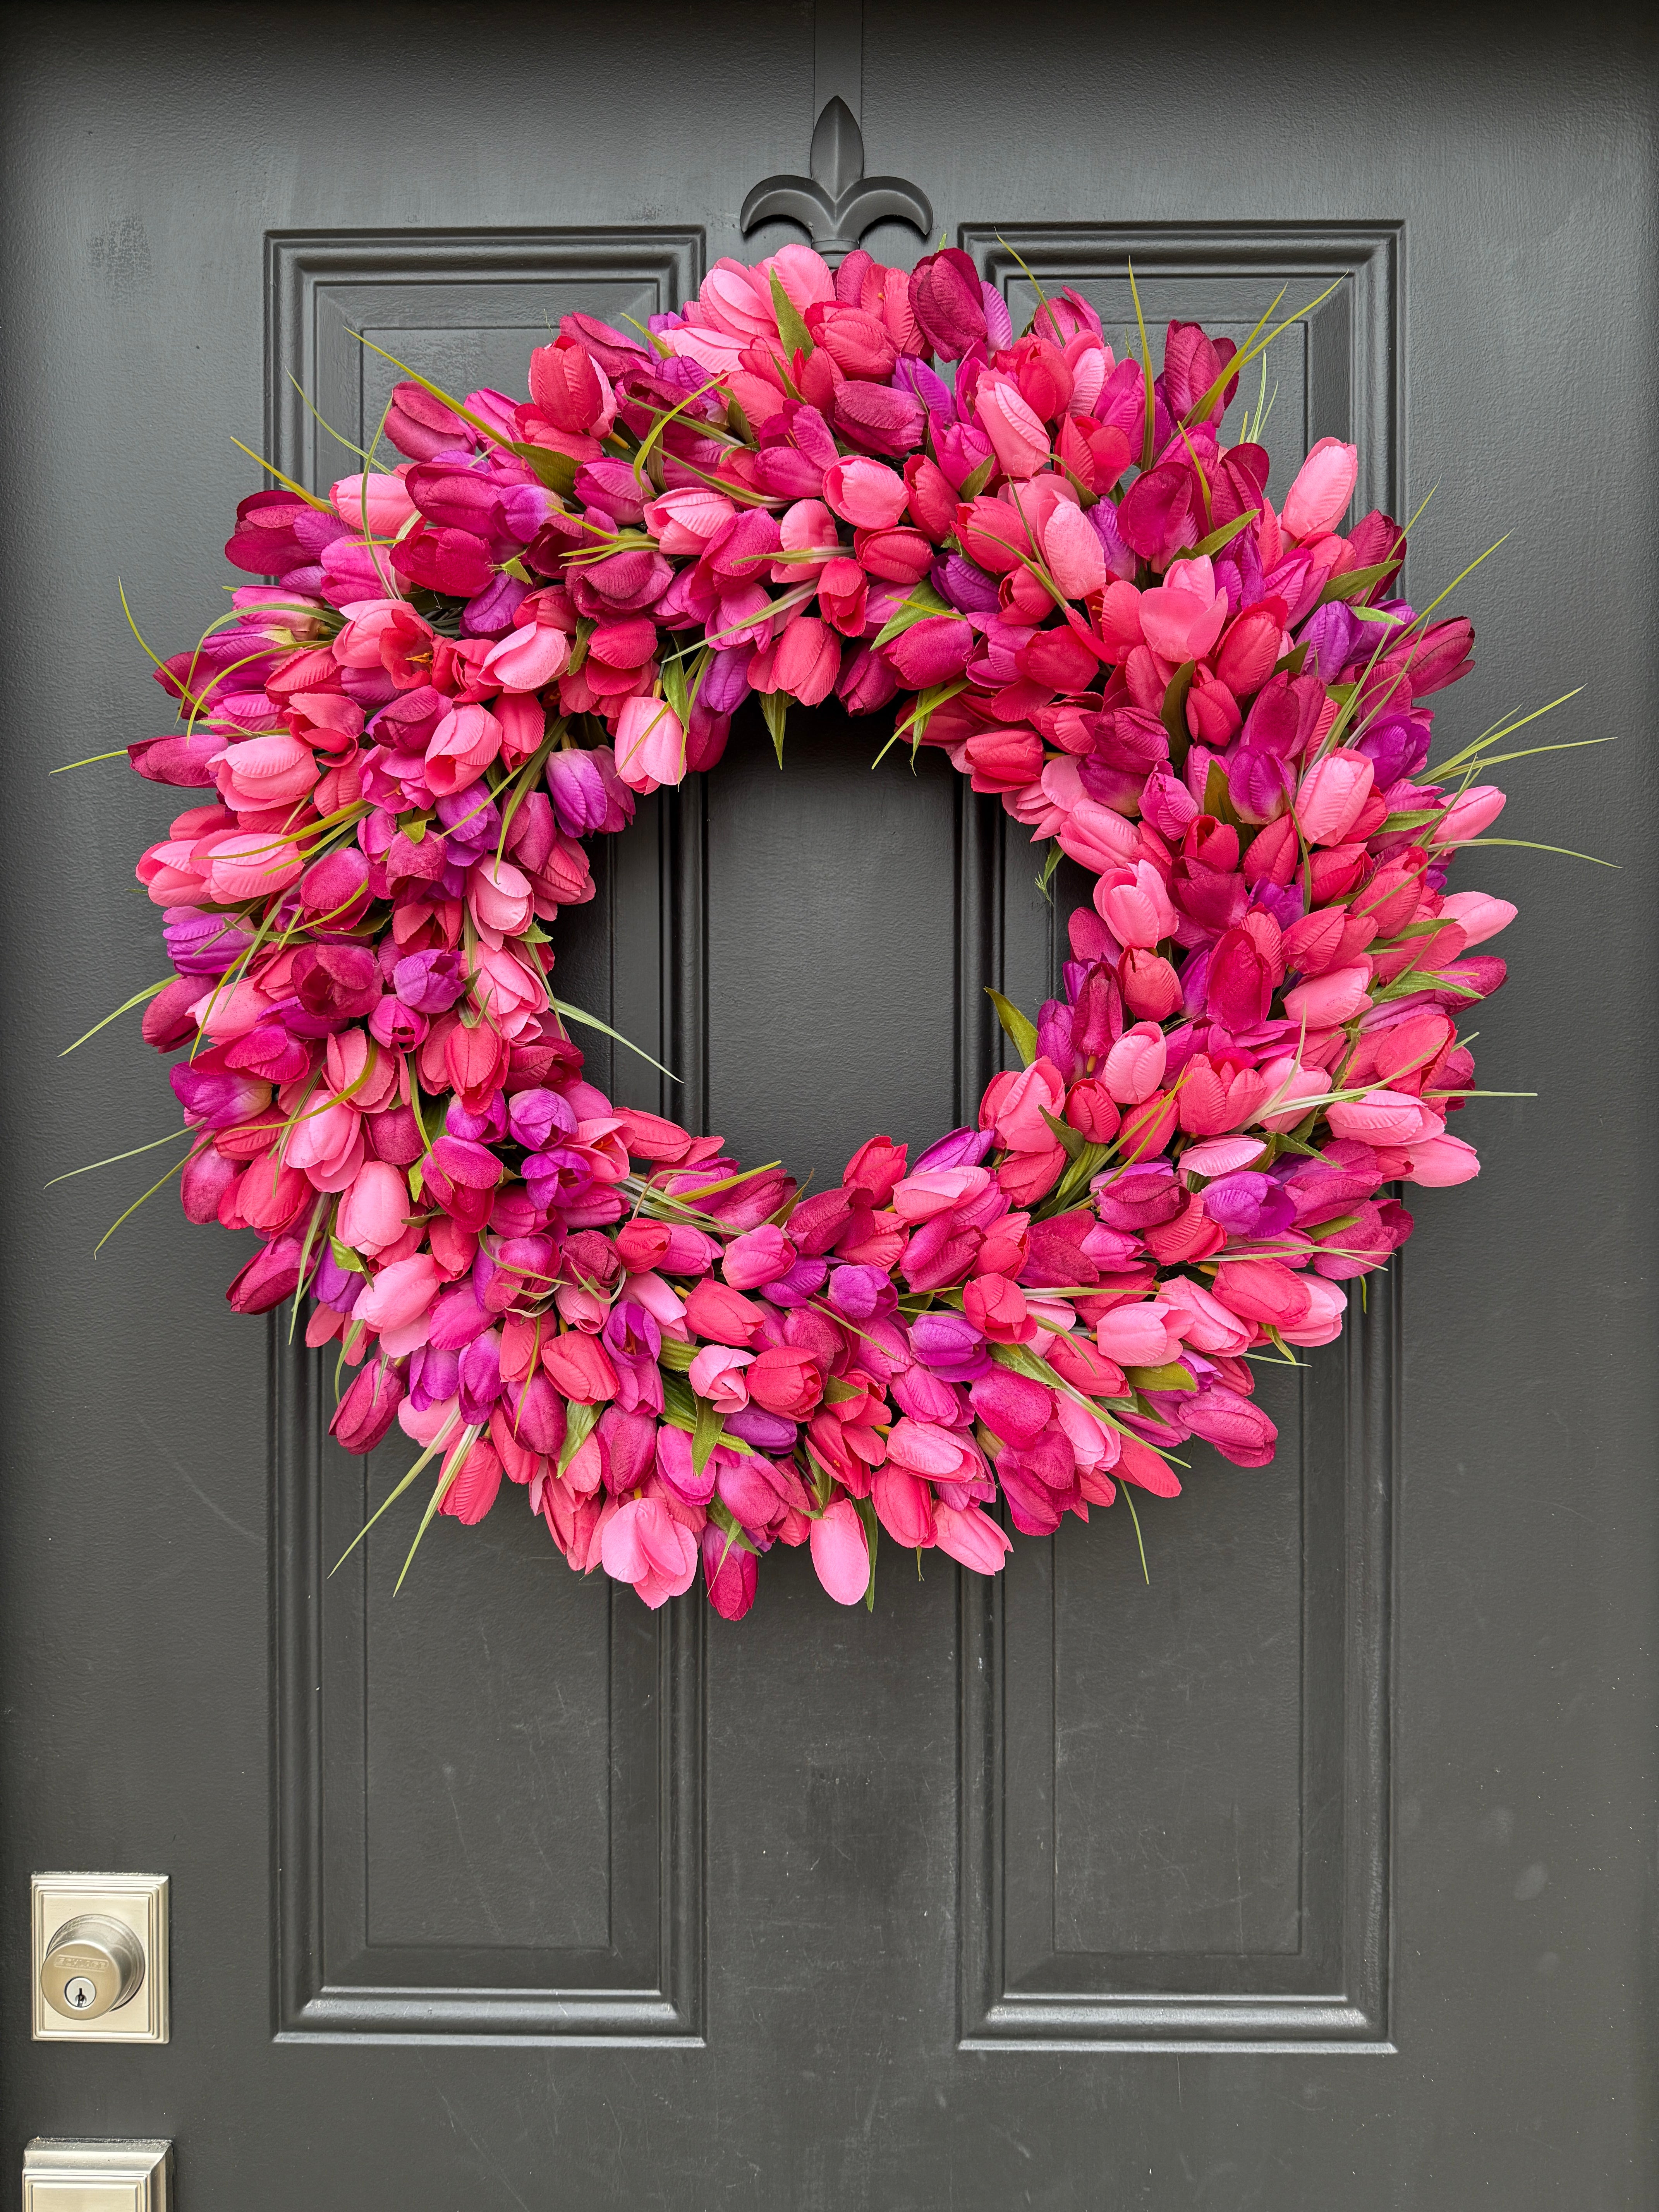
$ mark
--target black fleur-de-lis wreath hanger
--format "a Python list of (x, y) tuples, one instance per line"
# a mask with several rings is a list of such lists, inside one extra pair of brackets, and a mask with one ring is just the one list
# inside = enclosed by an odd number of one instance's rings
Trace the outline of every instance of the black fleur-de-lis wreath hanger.
[(810, 152), (811, 176), (777, 175), (762, 181), (748, 194), (740, 213), (741, 228), (745, 234), (763, 222), (781, 218), (802, 224), (824, 260), (836, 264), (854, 249), (867, 231), (884, 220), (901, 220), (928, 236), (933, 228), (933, 211), (927, 197), (915, 185), (897, 176), (865, 176), (865, 151), (860, 125), (838, 95), (827, 101), (816, 124)]

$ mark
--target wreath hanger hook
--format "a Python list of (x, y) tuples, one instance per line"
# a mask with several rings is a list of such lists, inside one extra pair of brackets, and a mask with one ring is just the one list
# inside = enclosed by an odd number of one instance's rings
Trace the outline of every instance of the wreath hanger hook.
[(867, 231), (884, 220), (903, 220), (927, 238), (933, 228), (933, 210), (927, 197), (915, 185), (897, 176), (865, 177), (865, 149), (860, 125), (842, 98), (835, 95), (825, 103), (814, 129), (810, 152), (810, 176), (780, 174), (761, 181), (746, 197), (739, 217), (744, 235), (763, 222), (783, 218), (805, 228), (815, 249), (833, 267), (854, 249)]

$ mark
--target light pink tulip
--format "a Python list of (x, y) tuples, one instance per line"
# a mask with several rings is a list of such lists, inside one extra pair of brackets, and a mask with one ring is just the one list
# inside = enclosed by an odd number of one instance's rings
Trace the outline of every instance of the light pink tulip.
[(1297, 789), (1294, 811), (1304, 836), (1314, 846), (1342, 843), (1369, 799), (1374, 784), (1374, 767), (1368, 756), (1340, 748), (1324, 756), (1305, 773)]
[(738, 1411), (748, 1403), (748, 1388), (743, 1371), (753, 1360), (753, 1353), (714, 1344), (704, 1346), (692, 1362), (687, 1376), (693, 1391), (723, 1413)]
[(663, 552), (672, 557), (697, 558), (705, 546), (734, 516), (738, 510), (730, 500), (711, 489), (691, 488), (670, 490), (645, 506), (645, 525), (656, 537)]
[(257, 737), (230, 746), (216, 766), (215, 781), (227, 805), (241, 812), (291, 805), (306, 796), (318, 780), (319, 770), (313, 749), (287, 733)]
[(337, 514), (354, 533), (363, 532), (374, 538), (392, 538), (418, 512), (401, 477), (394, 475), (359, 473), (342, 477), (330, 487), (330, 500)]
[(807, 707), (820, 704), (833, 689), (840, 669), (841, 641), (837, 634), (819, 617), (799, 613), (790, 618), (772, 651), (769, 682), (763, 683), (763, 688), (786, 693)]
[(232, 905), (268, 896), (297, 878), (305, 863), (292, 842), (258, 832), (234, 832), (205, 840), (195, 846), (193, 858), (203, 872), (210, 897), (215, 904)]
[(1519, 910), (1510, 902), (1476, 891), (1458, 892), (1444, 899), (1441, 909), (1442, 918), (1452, 921), (1463, 931), (1466, 949), (1484, 943), (1508, 927)]
[[(1286, 1342), (1306, 1347), (1331, 1342), (1340, 1334), (1347, 1312), (1347, 1300), (1343, 1285), (1308, 1273), (1300, 1278), (1310, 1300), (1308, 1312), (1301, 1321), (1281, 1325), (1280, 1333)], [(1342, 1241), (1340, 1232), (1331, 1242), (1340, 1246)]]
[(898, 1182), (889, 1202), (905, 1222), (920, 1222), (951, 1209), (980, 1194), (990, 1186), (989, 1171), (979, 1167), (923, 1170)]
[[(1131, 864), (1139, 844), (1134, 824), (1110, 806), (1083, 796), (1066, 811), (1054, 833), (1066, 854), (1096, 873)], [(1048, 770), (1044, 769), (1044, 786), (1047, 789)]]
[(989, 1575), (1000, 1570), (1012, 1543), (1002, 1528), (977, 1509), (959, 1510), (940, 1501), (935, 1504), (935, 1536), (938, 1547), (974, 1572)]
[(393, 1262), (379, 1272), (359, 1295), (353, 1317), (380, 1331), (384, 1347), (395, 1358), (428, 1341), (432, 1309), (443, 1280), (430, 1254), (422, 1253)]
[(680, 720), (664, 700), (635, 696), (623, 702), (616, 737), (617, 771), (621, 781), (636, 792), (647, 793), (664, 785), (678, 785), (685, 774), (685, 737)]
[(563, 671), (570, 659), (570, 640), (562, 631), (549, 624), (535, 623), (512, 630), (491, 647), (483, 661), (483, 672), (508, 692), (526, 693), (539, 690)]
[(1166, 1279), (1159, 1286), (1161, 1298), (1183, 1316), (1183, 1340), (1200, 1353), (1239, 1354), (1249, 1347), (1255, 1331), (1191, 1277), (1177, 1274)]
[(1097, 1346), (1103, 1355), (1125, 1366), (1158, 1366), (1178, 1358), (1187, 1316), (1164, 1298), (1158, 1297), (1119, 1305), (1101, 1316), (1096, 1328)]
[(466, 901), (475, 923), (488, 943), (498, 947), (504, 936), (522, 934), (533, 916), (533, 897), (529, 880), (516, 866), (488, 854), (468, 872)]
[(1146, 643), (1163, 659), (1177, 664), (1204, 658), (1218, 641), (1229, 613), (1227, 593), (1216, 588), (1212, 562), (1206, 556), (1173, 564), (1162, 585), (1140, 594), (1139, 610), (1141, 629)]
[(1262, 1139), (1244, 1136), (1224, 1135), (1207, 1138), (1188, 1146), (1181, 1156), (1180, 1165), (1184, 1173), (1208, 1178), (1231, 1173), (1248, 1167), (1265, 1150)]
[(413, 1441), (424, 1448), (443, 1441), (447, 1435), (455, 1434), (459, 1425), (459, 1398), (435, 1401), (423, 1408), (417, 1408), (407, 1395), (398, 1404), (397, 1417), (399, 1428)]
[(469, 787), (498, 756), (501, 745), (502, 726), (494, 714), (474, 702), (455, 706), (441, 719), (425, 752), (425, 775), (428, 785), (434, 796), (449, 796)]
[(1346, 510), (1357, 480), (1358, 447), (1331, 436), (1320, 439), (1311, 449), (1286, 495), (1279, 518), (1285, 531), (1297, 540), (1332, 530)]
[(701, 1553), (697, 1540), (658, 1498), (644, 1498), (626, 1501), (604, 1527), (599, 1557), (605, 1572), (614, 1580), (631, 1583), (644, 1603), (653, 1610), (689, 1588), (697, 1571)]
[(1068, 501), (1057, 501), (1040, 533), (1045, 565), (1066, 597), (1079, 601), (1104, 588), (1107, 574), (1103, 549), (1100, 539), (1079, 507)]
[(1162, 1084), (1167, 1060), (1167, 1040), (1161, 1024), (1142, 1021), (1126, 1031), (1109, 1050), (1101, 1073), (1109, 1096), (1119, 1104), (1138, 1104), (1152, 1096)]
[(345, 1190), (364, 1164), (365, 1150), (362, 1115), (353, 1104), (336, 1097), (324, 1087), (313, 1094), (303, 1108), (286, 1142), (285, 1164), (305, 1173), (316, 1190), (336, 1192)]
[(1379, 1087), (1357, 1100), (1334, 1102), (1328, 1109), (1328, 1118), (1334, 1135), (1384, 1147), (1414, 1146), (1442, 1135), (1444, 1124), (1413, 1097)]
[(1371, 1002), (1367, 992), (1372, 969), (1368, 961), (1329, 970), (1296, 987), (1285, 994), (1284, 1006), (1286, 1017), (1313, 1030), (1336, 1027), (1369, 1009)]
[(858, 1510), (848, 1498), (837, 1498), (811, 1525), (810, 1543), (812, 1563), (822, 1585), (836, 1602), (848, 1607), (863, 1600), (869, 1584), (870, 1563), (865, 1529)]
[(994, 370), (981, 375), (975, 392), (975, 412), (1006, 476), (1018, 481), (1030, 478), (1048, 465), (1052, 453), (1048, 429), (1021, 394), (1015, 382)]
[(1480, 1173), (1480, 1164), (1474, 1148), (1462, 1139), (1440, 1133), (1423, 1141), (1411, 1141), (1408, 1146), (1411, 1165), (1403, 1180), (1426, 1187), (1449, 1187), (1470, 1180)]
[(1474, 786), (1453, 801), (1437, 825), (1422, 834), (1425, 841), (1443, 845), (1462, 842), (1477, 837), (1502, 813), (1507, 795), (1495, 787)]
[(382, 1160), (366, 1160), (341, 1200), (334, 1231), (341, 1243), (372, 1258), (404, 1233), (411, 1209), (410, 1191), (402, 1172)]
[(1305, 1116), (1305, 1108), (1297, 1103), (1322, 1096), (1330, 1088), (1328, 1079), (1318, 1069), (1303, 1069), (1293, 1055), (1282, 1055), (1266, 1062), (1260, 1072), (1270, 1085), (1265, 1109), (1259, 1116), (1261, 1127), (1275, 1133), (1289, 1132)]
[(1094, 891), (1094, 907), (1125, 948), (1151, 949), (1174, 933), (1176, 918), (1161, 874), (1151, 862), (1142, 860), (1133, 868), (1112, 868), (1099, 878)]

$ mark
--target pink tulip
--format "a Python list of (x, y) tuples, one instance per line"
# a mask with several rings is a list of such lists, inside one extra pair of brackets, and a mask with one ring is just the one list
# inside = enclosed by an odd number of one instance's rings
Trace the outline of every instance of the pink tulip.
[(1206, 556), (1175, 564), (1169, 571), (1164, 584), (1142, 592), (1138, 605), (1141, 629), (1146, 643), (1163, 659), (1177, 664), (1205, 658), (1219, 637), (1229, 612), (1228, 595), (1215, 587), (1212, 563)]
[(767, 1224), (736, 1237), (726, 1249), (722, 1270), (727, 1283), (736, 1291), (747, 1291), (776, 1281), (794, 1267), (799, 1255), (795, 1245), (783, 1230), (775, 1224)]
[[(1280, 1326), (1280, 1333), (1287, 1342), (1304, 1346), (1313, 1346), (1333, 1341), (1340, 1334), (1347, 1312), (1347, 1299), (1342, 1285), (1311, 1273), (1299, 1277), (1309, 1300), (1309, 1310), (1302, 1320)], [(1340, 1232), (1333, 1241), (1340, 1246), (1344, 1241)]]
[(1374, 783), (1374, 768), (1368, 756), (1339, 748), (1316, 763), (1302, 778), (1294, 803), (1294, 814), (1305, 840), (1315, 846), (1342, 843), (1369, 799)]
[(749, 1402), (748, 1387), (743, 1370), (753, 1361), (753, 1354), (722, 1346), (706, 1345), (693, 1360), (687, 1375), (692, 1390), (723, 1413), (736, 1412)]
[(1022, 396), (1017, 384), (997, 371), (983, 374), (975, 389), (975, 413), (1006, 475), (1018, 480), (1028, 479), (1048, 465), (1051, 457), (1050, 440), (1045, 425)]
[(434, 1259), (426, 1252), (387, 1265), (372, 1278), (357, 1299), (353, 1318), (380, 1332), (383, 1348), (395, 1358), (428, 1340), (431, 1310), (442, 1280)]
[(1096, 873), (1131, 864), (1137, 848), (1135, 826), (1111, 807), (1085, 797), (1079, 799), (1065, 813), (1055, 834), (1065, 854)]
[(1267, 1105), (1271, 1110), (1263, 1110), (1259, 1116), (1261, 1127), (1275, 1133), (1287, 1133), (1305, 1118), (1306, 1109), (1297, 1103), (1324, 1095), (1329, 1086), (1327, 1077), (1318, 1069), (1304, 1069), (1292, 1055), (1284, 1055), (1266, 1062), (1260, 1072), (1270, 1086)]
[(848, 1607), (863, 1600), (869, 1584), (870, 1566), (867, 1543), (863, 1523), (854, 1505), (846, 1498), (836, 1499), (811, 1525), (810, 1543), (812, 1563), (822, 1585), (835, 1601)]
[(689, 488), (671, 490), (646, 504), (644, 514), (645, 526), (656, 538), (665, 555), (696, 559), (708, 544), (733, 519), (738, 510), (729, 498), (712, 489)]
[(195, 846), (193, 860), (202, 870), (209, 898), (216, 904), (230, 905), (267, 897), (292, 882), (301, 873), (305, 863), (295, 847), (286, 840), (256, 832), (235, 832), (215, 837)]
[(1462, 793), (1445, 811), (1437, 824), (1425, 833), (1425, 841), (1443, 845), (1462, 842), (1480, 836), (1502, 812), (1507, 795), (1495, 787), (1474, 786)]
[(820, 704), (834, 688), (840, 670), (841, 642), (838, 634), (817, 617), (799, 613), (790, 618), (769, 655), (769, 671), (764, 667), (763, 655), (751, 665), (750, 675), (758, 690), (784, 693), (808, 707)]
[(1339, 1026), (1370, 1007), (1371, 1002), (1367, 992), (1372, 972), (1368, 960), (1333, 969), (1306, 981), (1285, 993), (1283, 1002), (1286, 1018), (1313, 1030)]
[(349, 529), (378, 538), (392, 538), (416, 514), (417, 509), (402, 478), (395, 475), (356, 473), (337, 480), (330, 488), (330, 501), (336, 513)]
[(876, 1468), (872, 1483), (872, 1499), (879, 1523), (896, 1541), (908, 1549), (931, 1547), (934, 1540), (933, 1496), (927, 1484), (905, 1468), (889, 1462)]
[(1198, 1352), (1236, 1356), (1250, 1347), (1254, 1330), (1194, 1279), (1178, 1273), (1165, 1279), (1159, 1285), (1160, 1297), (1182, 1316), (1183, 1340)]
[(289, 805), (304, 798), (318, 780), (319, 769), (313, 750), (292, 736), (283, 734), (253, 738), (229, 747), (217, 764), (215, 781), (226, 804), (240, 813)]
[(1441, 1121), (1412, 1096), (1378, 1087), (1359, 1099), (1334, 1103), (1327, 1111), (1333, 1133), (1340, 1139), (1354, 1139), (1374, 1146), (1396, 1147), (1422, 1143), (1442, 1134)]
[(617, 725), (616, 748), (617, 771), (622, 781), (636, 793), (647, 793), (664, 785), (678, 785), (685, 774), (685, 735), (678, 718), (662, 699), (635, 696), (624, 701)]
[(1308, 1284), (1323, 1279), (1297, 1273), (1276, 1260), (1246, 1259), (1224, 1262), (1217, 1269), (1212, 1285), (1213, 1296), (1238, 1317), (1284, 1329), (1297, 1326), (1308, 1317), (1313, 1304)]
[(1265, 1466), (1273, 1458), (1277, 1441), (1277, 1430), (1270, 1417), (1249, 1398), (1223, 1388), (1210, 1387), (1180, 1405), (1180, 1416), (1188, 1432), (1210, 1443), (1234, 1464), (1249, 1467)]
[(449, 796), (473, 784), (500, 753), (502, 733), (501, 722), (487, 709), (477, 703), (463, 703), (451, 709), (441, 720), (425, 751), (425, 780), (435, 797)]
[(1104, 588), (1107, 578), (1104, 552), (1100, 538), (1078, 507), (1067, 501), (1057, 501), (1040, 533), (1044, 562), (1064, 596), (1079, 601)]
[(1442, 918), (1454, 921), (1462, 930), (1466, 949), (1486, 941), (1509, 926), (1519, 911), (1511, 902), (1476, 891), (1456, 893), (1444, 899), (1441, 909)]
[(1120, 1304), (1102, 1316), (1096, 1327), (1096, 1343), (1102, 1355), (1124, 1366), (1158, 1366), (1178, 1359), (1186, 1320), (1184, 1313), (1160, 1297)]
[(1478, 1158), (1473, 1147), (1460, 1139), (1443, 1134), (1409, 1143), (1410, 1166), (1403, 1180), (1426, 1187), (1448, 1187), (1470, 1180), (1480, 1173)]
[(823, 497), (829, 507), (844, 520), (860, 529), (890, 529), (898, 523), (905, 511), (909, 494), (902, 477), (894, 469), (872, 459), (854, 458), (837, 461), (823, 476)]
[(975, 643), (969, 623), (951, 617), (925, 617), (884, 648), (908, 689), (921, 690), (948, 681), (966, 668)]
[(1188, 1146), (1181, 1156), (1180, 1165), (1183, 1173), (1208, 1178), (1229, 1174), (1249, 1167), (1265, 1148), (1261, 1139), (1247, 1136), (1219, 1135), (1208, 1137)]
[(489, 942), (498, 947), (503, 936), (521, 934), (534, 915), (531, 883), (517, 866), (488, 854), (468, 872), (466, 902), (475, 924)]
[(534, 623), (524, 628), (515, 628), (491, 647), (483, 663), (483, 673), (509, 692), (533, 692), (540, 690), (563, 672), (570, 659), (571, 641), (562, 630), (550, 624)]
[(1139, 1104), (1152, 1096), (1162, 1084), (1167, 1060), (1167, 1039), (1160, 1024), (1141, 1021), (1124, 1033), (1107, 1054), (1102, 1076), (1110, 1097), (1120, 1104)]
[(974, 1413), (995, 1435), (1021, 1449), (1033, 1444), (1054, 1417), (1055, 1395), (1042, 1383), (996, 1365), (972, 1384), (969, 1394)]
[(341, 1200), (335, 1231), (341, 1243), (372, 1257), (403, 1237), (412, 1208), (408, 1183), (397, 1169), (376, 1158), (364, 1163)]
[(985, 1513), (975, 1509), (960, 1510), (939, 1500), (934, 1506), (935, 1537), (938, 1547), (974, 1572), (988, 1575), (1000, 1571), (1012, 1544), (1006, 1532)]
[(1279, 517), (1283, 526), (1291, 538), (1299, 540), (1333, 530), (1347, 508), (1358, 475), (1358, 447), (1333, 437), (1324, 437), (1313, 446), (1286, 495)]
[(605, 1572), (614, 1580), (631, 1583), (645, 1605), (657, 1610), (668, 1598), (684, 1594), (696, 1574), (700, 1556), (698, 1541), (658, 1498), (644, 1498), (626, 1501), (605, 1526), (600, 1544), (600, 1559)]
[(987, 1170), (975, 1166), (949, 1169), (925, 1169), (896, 1182), (889, 1200), (902, 1221), (921, 1222), (949, 1211), (985, 1193), (992, 1180)]
[(1119, 866), (1102, 874), (1095, 887), (1093, 905), (1124, 947), (1150, 950), (1174, 933), (1176, 917), (1160, 872), (1151, 863), (1142, 860), (1132, 869)]
[(889, 1436), (887, 1457), (895, 1464), (917, 1474), (938, 1480), (967, 1480), (983, 1472), (983, 1463), (975, 1446), (964, 1433), (908, 1413), (894, 1424)]

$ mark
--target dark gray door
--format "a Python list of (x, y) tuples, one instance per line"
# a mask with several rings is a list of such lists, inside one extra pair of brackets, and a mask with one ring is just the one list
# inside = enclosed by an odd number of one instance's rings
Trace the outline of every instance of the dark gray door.
[[(486, 2208), (1639, 2208), (1658, 2202), (1652, 1889), (1659, 1509), (1653, 1455), (1654, 51), (1644, 11), (52, 6), (9, 24), (5, 679), (4, 1789), (7, 2167), (33, 2134), (170, 2136), (186, 2212), (485, 2212)], [(696, 1598), (653, 1615), (574, 1579), (527, 1515), (439, 1525), (394, 1602), (399, 1539), (324, 1577), (394, 1462), (366, 1471), (320, 1445), (324, 1386), (221, 1295), (234, 1253), (159, 1200), (91, 1250), (147, 1178), (141, 1161), (41, 1194), (47, 1177), (161, 1132), (162, 1078), (135, 1029), (67, 1041), (155, 972), (146, 904), (122, 886), (170, 809), (115, 765), (46, 781), (63, 762), (151, 734), (155, 696), (119, 616), (118, 576), (150, 636), (192, 638), (222, 577), (226, 521), (253, 484), (232, 433), (296, 475), (336, 474), (289, 374), (349, 436), (380, 411), (354, 330), (459, 389), (520, 380), (528, 349), (574, 307), (616, 322), (682, 298), (715, 256), (756, 257), (794, 234), (736, 224), (760, 178), (804, 167), (813, 117), (830, 93), (860, 108), (872, 167), (913, 179), (1026, 311), (1073, 282), (1117, 320), (1132, 254), (1151, 315), (1247, 327), (1282, 283), (1288, 306), (1349, 280), (1276, 349), (1278, 485), (1313, 438), (1362, 445), (1362, 498), (1405, 514), (1439, 486), (1413, 552), (1414, 596), (1514, 532), (1464, 592), (1480, 667), (1448, 711), (1468, 737), (1504, 709), (1589, 687), (1559, 735), (1622, 739), (1511, 771), (1515, 835), (1601, 853), (1623, 873), (1498, 848), (1484, 887), (1516, 898), (1513, 980), (1484, 1019), (1475, 1186), (1423, 1198), (1421, 1227), (1364, 1318), (1275, 1407), (1285, 1441), (1259, 1474), (1202, 1464), (1179, 1504), (1145, 1507), (1150, 1589), (1118, 1516), (1022, 1543), (1000, 1583), (884, 1576), (872, 1618), (822, 1595), (800, 1556), (768, 1566), (761, 1602), (735, 1629)], [(781, 778), (761, 731), (603, 862), (601, 895), (562, 957), (568, 994), (671, 1060), (688, 1105), (746, 1158), (830, 1170), (880, 1127), (926, 1140), (978, 1097), (994, 1043), (980, 1010), (987, 981), (1030, 1006), (1044, 994), (1054, 929), (1020, 842), (939, 762), (877, 774), (868, 726), (825, 714), (793, 738)], [(31, 1870), (111, 1868), (173, 1877), (173, 2036), (165, 2049), (78, 2048), (27, 2040), (25, 1905)], [(904, 262), (919, 241), (897, 225), (866, 242)]]

